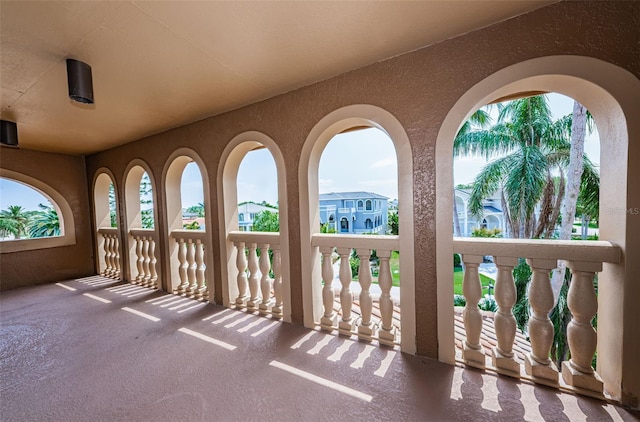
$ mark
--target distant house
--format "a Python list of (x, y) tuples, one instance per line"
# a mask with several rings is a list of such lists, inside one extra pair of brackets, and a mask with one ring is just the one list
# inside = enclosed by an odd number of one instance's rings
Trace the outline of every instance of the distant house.
[(474, 229), (479, 228), (496, 229), (505, 230), (505, 223), (501, 200), (501, 190), (497, 191), (491, 196), (487, 198), (483, 201), (483, 214), (481, 218), (476, 218), (469, 210), (469, 199), (471, 195), (471, 189), (460, 189), (456, 188), (454, 191), (460, 229), (462, 237), (470, 237)]
[(388, 198), (379, 194), (368, 192), (338, 192), (338, 193), (319, 194), (321, 224), (327, 224), (338, 233), (346, 233), (359, 234), (368, 233), (385, 234), (387, 229), (388, 207)]
[(257, 214), (264, 211), (278, 212), (278, 208), (272, 206), (260, 204), (249, 201), (238, 204), (238, 213), (239, 231), (251, 231), (253, 227), (253, 222)]

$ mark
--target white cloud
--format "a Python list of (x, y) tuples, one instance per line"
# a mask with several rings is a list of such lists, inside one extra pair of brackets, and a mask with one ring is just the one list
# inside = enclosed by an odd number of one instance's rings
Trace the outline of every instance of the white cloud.
[(393, 158), (389, 158), (381, 160), (376, 161), (371, 164), (371, 168), (380, 168), (387, 167), (395, 165), (397, 161), (395, 157)]

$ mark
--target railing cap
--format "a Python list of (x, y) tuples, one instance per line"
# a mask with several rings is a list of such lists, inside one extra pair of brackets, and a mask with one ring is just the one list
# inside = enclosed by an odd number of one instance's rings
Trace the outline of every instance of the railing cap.
[(333, 234), (317, 233), (312, 235), (312, 246), (317, 247), (334, 247), (359, 248), (387, 250), (399, 250), (399, 236), (391, 235), (365, 235), (343, 234)]
[(230, 231), (228, 235), (228, 240), (232, 242), (259, 243), (275, 245), (280, 243), (280, 232), (256, 232), (234, 231)]
[(550, 259), (589, 262), (602, 262), (619, 263), (621, 258), (621, 250), (619, 246), (607, 241), (586, 241), (564, 240), (529, 239), (481, 238), (462, 238), (456, 237), (453, 241), (454, 253), (477, 255), (490, 255), (494, 256), (537, 259)]

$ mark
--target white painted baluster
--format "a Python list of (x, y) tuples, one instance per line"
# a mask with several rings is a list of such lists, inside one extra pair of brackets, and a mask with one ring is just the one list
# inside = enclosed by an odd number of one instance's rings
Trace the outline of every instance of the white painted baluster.
[(274, 303), (272, 307), (271, 312), (273, 317), (282, 318), (282, 306), (283, 304), (282, 289), (281, 257), (280, 246), (279, 244), (277, 245), (271, 245), (273, 252), (273, 262), (272, 266), (274, 275), (273, 285), (274, 293)]
[(465, 297), (466, 303), (463, 313), (463, 317), (466, 335), (466, 339), (464, 343), (462, 355), (464, 361), (467, 365), (483, 369), (485, 368), (485, 356), (480, 341), (480, 336), (482, 328), (482, 317), (478, 307), (478, 303), (482, 295), (481, 284), (478, 271), (479, 264), (483, 262), (483, 256), (479, 255), (463, 255), (463, 261), (465, 265), (465, 269), (463, 281), (463, 293)]
[(140, 236), (136, 236), (134, 237), (136, 244), (135, 248), (136, 258), (136, 266), (138, 274), (135, 279), (135, 284), (142, 284), (144, 277), (144, 271), (143, 266), (144, 258), (142, 254), (142, 250), (143, 242)]
[(392, 251), (388, 250), (377, 250), (377, 255), (380, 260), (380, 264), (378, 282), (381, 289), (381, 295), (379, 300), (381, 316), (381, 326), (378, 332), (379, 342), (392, 347), (395, 345), (396, 337), (396, 330), (393, 324), (393, 302), (390, 293), (392, 285), (392, 278), (389, 261)]
[(549, 357), (554, 335), (554, 328), (548, 316), (554, 305), (554, 300), (550, 280), (549, 272), (557, 266), (557, 260), (541, 259), (527, 259), (527, 263), (531, 266), (533, 273), (528, 292), (528, 297), (532, 312), (528, 325), (532, 352), (525, 356), (525, 369), (527, 374), (533, 377), (535, 381), (546, 385), (557, 386), (558, 382), (558, 372), (554, 364)]
[(188, 265), (186, 257), (186, 246), (185, 242), (183, 238), (179, 238), (175, 240), (178, 242), (178, 257), (179, 265), (178, 269), (180, 281), (180, 284), (177, 289), (177, 293), (181, 294), (185, 292), (188, 285), (187, 271)]
[(602, 271), (602, 263), (580, 262), (566, 262), (572, 273), (572, 277), (567, 299), (567, 303), (572, 315), (572, 319), (567, 328), (567, 336), (572, 359), (562, 362), (562, 374), (565, 382), (577, 388), (589, 390), (602, 394), (603, 390), (603, 383), (600, 377), (591, 367), (592, 360), (597, 344), (597, 333), (590, 323), (598, 310), (598, 302), (593, 283), (595, 273)]
[(238, 271), (237, 280), (238, 290), (239, 294), (235, 301), (236, 305), (244, 305), (248, 297), (247, 292), (247, 284), (248, 284), (246, 275), (247, 261), (245, 254), (245, 242), (233, 242), (237, 249), (236, 266)]
[(113, 250), (112, 254), (113, 258), (115, 272), (114, 273), (114, 278), (118, 280), (119, 279), (120, 279), (121, 270), (120, 265), (119, 240), (117, 236), (118, 235), (113, 235)]
[(104, 254), (105, 268), (102, 275), (106, 277), (111, 277), (111, 254), (109, 245), (111, 241), (109, 235), (105, 233), (101, 233), (104, 241), (103, 244)]
[(361, 287), (361, 292), (359, 297), (359, 301), (361, 312), (361, 318), (358, 325), (358, 336), (360, 340), (371, 341), (375, 330), (375, 325), (372, 321), (371, 315), (372, 311), (372, 300), (370, 292), (370, 287), (372, 282), (372, 278), (370, 264), (370, 259), (371, 249), (357, 249), (357, 253), (360, 260), (359, 275), (359, 283)]
[(257, 253), (256, 251), (257, 245), (256, 243), (250, 243), (249, 246), (248, 269), (249, 269), (249, 284), (250, 298), (247, 303), (247, 308), (253, 309), (257, 309), (259, 305), (260, 299), (260, 294), (259, 285), (260, 287), (259, 267)]
[(495, 290), (495, 299), (498, 305), (498, 309), (494, 321), (497, 340), (497, 347), (492, 348), (492, 359), (493, 365), (499, 373), (516, 378), (520, 378), (520, 365), (515, 359), (513, 348), (516, 332), (516, 321), (514, 316), (512, 310), (517, 298), (515, 285), (513, 277), (513, 268), (518, 262), (518, 258), (502, 257), (495, 256), (494, 261), (498, 269)]
[(150, 284), (150, 271), (149, 267), (150, 263), (149, 250), (149, 239), (147, 236), (143, 236), (142, 239), (143, 245), (142, 249), (143, 261), (143, 267), (144, 277), (141, 283), (146, 286)]
[(186, 291), (187, 295), (191, 295), (195, 294), (197, 287), (196, 273), (195, 254), (195, 246), (192, 239), (187, 239), (187, 260), (188, 264), (187, 271), (188, 287), (187, 285)]
[(324, 284), (322, 294), (324, 310), (324, 314), (321, 318), (321, 328), (325, 330), (332, 331), (335, 327), (337, 323), (337, 316), (333, 309), (335, 298), (334, 291), (332, 285), (334, 277), (332, 257), (334, 247), (320, 247), (320, 251), (322, 255), (322, 277)]
[(271, 269), (271, 265), (269, 257), (269, 244), (259, 244), (260, 253), (259, 264), (261, 274), (260, 287), (262, 296), (262, 300), (259, 306), (260, 312), (262, 314), (267, 314), (272, 302), (271, 295), (271, 278), (268, 276)]
[(337, 251), (340, 256), (340, 267), (339, 274), (342, 287), (340, 294), (340, 302), (342, 314), (342, 318), (339, 322), (339, 333), (344, 335), (351, 336), (354, 325), (354, 321), (351, 315), (352, 303), (352, 293), (350, 288), (351, 286), (352, 276), (349, 258), (350, 258), (351, 248), (337, 248)]
[(197, 238), (195, 245), (196, 278), (197, 286), (195, 295), (197, 299), (201, 299), (207, 296), (207, 287), (205, 283), (205, 276), (204, 253), (204, 246), (201, 240)]
[(154, 239), (151, 236), (149, 239), (149, 255), (151, 259), (149, 266), (150, 274), (150, 287), (157, 288), (157, 279), (158, 279), (156, 266), (157, 264), (157, 260), (155, 256), (155, 250), (156, 244)]

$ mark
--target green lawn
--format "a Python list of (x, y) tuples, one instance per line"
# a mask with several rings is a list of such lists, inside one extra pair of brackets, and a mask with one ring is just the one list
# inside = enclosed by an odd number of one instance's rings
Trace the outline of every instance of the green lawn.
[[(461, 268), (457, 267), (459, 268), (454, 268), (454, 294), (463, 295), (463, 289), (462, 287), (464, 274)], [(485, 287), (492, 283), (495, 287), (495, 281), (488, 277), (482, 274), (480, 274), (481, 283), (483, 287), (482, 297), (489, 291)]]
[[(392, 285), (398, 287), (400, 286), (399, 260), (399, 251), (392, 251), (392, 254), (389, 260), (390, 269), (392, 276)], [(378, 277), (373, 275), (372, 280), (373, 284), (378, 284)], [(359, 278), (356, 276), (352, 278), (355, 282)]]

